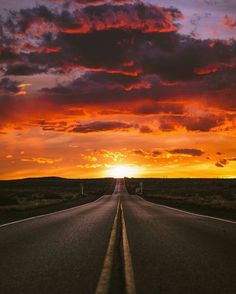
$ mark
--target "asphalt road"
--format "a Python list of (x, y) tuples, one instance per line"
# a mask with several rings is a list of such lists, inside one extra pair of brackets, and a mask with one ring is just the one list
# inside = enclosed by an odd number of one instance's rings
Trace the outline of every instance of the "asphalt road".
[(141, 293), (192, 294), (232, 294), (236, 293), (236, 224), (215, 219), (189, 214), (148, 202), (137, 196), (127, 195), (123, 180), (118, 180), (114, 193), (110, 196), (103, 196), (95, 202), (64, 211), (5, 226), (0, 226), (0, 294), (7, 294), (45, 294), (49, 293), (56, 294), (65, 293), (74, 294), (106, 293), (106, 282), (110, 284), (110, 293), (123, 292), (116, 289), (119, 282), (114, 283), (113, 279), (120, 279), (120, 275), (109, 273), (116, 267), (116, 263), (122, 263), (118, 268), (123, 271), (120, 283), (125, 284), (127, 294)]
[(0, 228), (0, 294), (46, 294), (53, 293), (57, 294), (88, 293), (94, 293), (97, 285), (113, 223), (118, 201), (118, 193), (111, 196), (104, 196), (97, 201), (65, 211), (19, 223)]

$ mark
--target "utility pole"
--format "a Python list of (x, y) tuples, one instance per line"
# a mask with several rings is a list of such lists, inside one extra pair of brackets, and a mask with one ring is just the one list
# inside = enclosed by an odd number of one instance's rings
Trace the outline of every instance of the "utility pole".
[(81, 195), (84, 196), (84, 190), (83, 183), (80, 183), (81, 191)]
[(143, 192), (143, 182), (140, 182), (140, 193), (142, 196)]

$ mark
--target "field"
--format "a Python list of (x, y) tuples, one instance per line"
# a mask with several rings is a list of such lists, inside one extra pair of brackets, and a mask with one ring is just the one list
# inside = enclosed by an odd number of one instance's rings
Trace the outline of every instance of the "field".
[[(95, 200), (105, 194), (111, 194), (114, 188), (115, 180), (111, 178), (99, 179), (86, 179), (84, 180), (56, 178), (50, 177), (52, 178), (37, 178), (18, 180), (0, 181), (0, 223), (5, 223), (5, 222), (32, 216), (39, 214), (46, 213), (86, 203)], [(82, 188), (83, 190), (83, 196), (82, 193)]]
[[(56, 178), (50, 178), (37, 178), (18, 180), (0, 181), (0, 224), (6, 222), (59, 210), (87, 203), (95, 200), (105, 194), (112, 194), (115, 184), (115, 180), (111, 178), (99, 179), (83, 179), (85, 180)], [(155, 178), (145, 179), (125, 178), (126, 184), (129, 194), (135, 194), (136, 192), (145, 199), (152, 202), (166, 205), (200, 213), (236, 220), (236, 180), (232, 179), (159, 179)], [(137, 191), (140, 186), (141, 181), (143, 184), (143, 194)]]
[[(152, 202), (166, 205), (200, 213), (236, 220), (236, 179), (156, 179), (152, 178), (146, 179), (142, 179), (126, 178), (126, 185), (129, 192), (130, 193), (135, 195), (136, 189), (140, 187), (140, 182), (143, 182), (143, 192), (141, 196), (145, 199)], [(137, 194), (141, 194), (139, 190)]]

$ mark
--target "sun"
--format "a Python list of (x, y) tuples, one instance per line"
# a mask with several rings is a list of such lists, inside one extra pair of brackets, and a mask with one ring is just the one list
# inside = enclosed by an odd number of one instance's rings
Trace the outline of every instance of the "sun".
[(108, 171), (109, 176), (116, 178), (132, 177), (136, 175), (138, 172), (138, 167), (137, 167), (133, 165), (126, 164), (124, 165), (116, 165), (111, 167)]

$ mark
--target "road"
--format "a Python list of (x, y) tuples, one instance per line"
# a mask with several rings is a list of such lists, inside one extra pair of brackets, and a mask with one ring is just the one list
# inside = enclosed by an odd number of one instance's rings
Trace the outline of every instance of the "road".
[(0, 294), (45, 294), (49, 293), (56, 294), (125, 293), (132, 294), (136, 293), (197, 294), (231, 294), (236, 293), (236, 224), (215, 219), (191, 214), (150, 203), (137, 196), (132, 196), (127, 193), (123, 180), (118, 180), (113, 194), (104, 196), (91, 203), (63, 211), (0, 227)]

